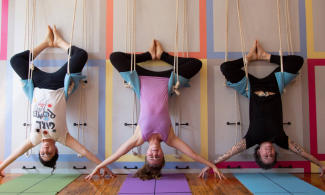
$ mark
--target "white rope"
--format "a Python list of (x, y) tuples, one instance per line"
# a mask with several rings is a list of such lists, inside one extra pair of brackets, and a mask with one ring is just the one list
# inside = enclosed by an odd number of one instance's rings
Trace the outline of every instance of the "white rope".
[[(80, 86), (79, 108), (78, 119), (78, 127), (77, 131), (78, 133), (77, 137), (79, 142), (80, 123), (82, 120), (82, 129), (81, 127), (82, 133), (82, 142), (84, 147), (85, 145), (85, 131), (84, 126), (85, 128), (84, 115), (84, 91), (87, 86), (88, 88), (89, 82), (89, 76), (88, 59), (86, 63), (87, 65), (87, 82), (86, 84), (83, 80), (79, 82)], [(83, 13), (82, 32), (82, 48), (84, 48), (84, 38), (85, 40), (85, 50), (87, 50), (88, 45), (87, 41), (88, 37), (87, 32), (88, 28), (87, 27), (87, 4), (86, 0), (83, 0)], [(78, 153), (77, 156), (80, 158), (84, 156)]]
[[(175, 86), (173, 86), (173, 91), (177, 94), (175, 98), (175, 103), (174, 116), (175, 118), (174, 123), (175, 125), (174, 132), (177, 137), (181, 139), (181, 127), (182, 129), (181, 120), (181, 114), (180, 110), (181, 110), (180, 106), (179, 91), (177, 90), (179, 86), (178, 69), (178, 16), (179, 10), (178, 6), (179, 4), (177, 0), (176, 5), (176, 20), (175, 41), (175, 46), (174, 67), (174, 76), (176, 71), (177, 73), (177, 82)], [(187, 15), (187, 0), (184, 0), (183, 3), (183, 48), (182, 52), (184, 58), (184, 52), (185, 54), (184, 47), (185, 49), (184, 45), (186, 42), (186, 53), (188, 58), (188, 36)], [(175, 148), (173, 154), (175, 158), (180, 159), (182, 155), (180, 151)], [(178, 123), (178, 125), (175, 124)]]
[(74, 28), (75, 20), (76, 10), (77, 4), (77, 0), (75, 0), (75, 3), (73, 15), (72, 28), (71, 30), (70, 41), (69, 54), (68, 59), (67, 70), (67, 74), (70, 75), (70, 69), (69, 71), (70, 61), (71, 55), (71, 51), (73, 36)]
[(176, 20), (175, 37), (175, 43), (174, 60), (173, 75), (175, 79), (175, 73), (176, 75), (177, 81), (175, 85), (173, 85), (173, 91), (171, 92), (175, 92), (178, 95), (180, 95), (180, 91), (179, 93), (178, 88), (180, 85), (178, 71), (178, 22), (179, 4), (179, 0), (176, 0)]
[[(226, 18), (225, 16), (226, 20), (225, 29), (226, 29), (225, 36), (225, 62), (229, 61), (228, 60), (228, 27), (229, 11), (229, 0), (226, 0)], [(225, 86), (226, 88), (227, 84), (226, 86), (226, 81), (227, 81), (225, 77), (224, 76), (224, 81), (223, 86)]]
[[(33, 0), (32, 5), (32, 21), (31, 36), (30, 38), (29, 27), (29, 0), (26, 0), (26, 13), (25, 26), (24, 45), (24, 49), (25, 51), (26, 43), (26, 33), (27, 35), (27, 46), (29, 49), (29, 63), (28, 76), (28, 80), (27, 78), (28, 83), (32, 81), (32, 79), (34, 67), (33, 58), (34, 60), (33, 52), (34, 54), (34, 46), (35, 26), (35, 12), (36, 4), (35, 0)], [(28, 130), (31, 134), (31, 104), (29, 100), (27, 100), (27, 107), (26, 126), (26, 133), (25, 135), (27, 140), (28, 132)], [(31, 156), (32, 152), (32, 148), (25, 153), (25, 155), (27, 158)], [(29, 40), (29, 39), (31, 39), (31, 45)], [(27, 30), (27, 34), (26, 32)]]
[[(129, 33), (129, 51), (131, 55), (131, 69), (130, 71), (131, 73), (136, 70), (136, 2), (137, 1), (133, 0), (132, 9), (132, 14), (133, 15), (129, 14), (130, 10), (130, 4), (129, 0), (127, 0), (126, 17), (126, 27), (125, 48), (125, 52), (127, 52), (127, 38)], [(135, 121), (134, 117), (135, 118), (138, 123), (138, 114), (136, 94), (134, 90), (133, 92), (133, 98), (132, 119), (132, 135), (134, 135), (135, 131)], [(125, 88), (132, 88), (132, 86), (130, 82), (128, 83), (124, 83)], [(138, 152), (134, 151), (132, 147), (131, 151), (134, 156), (138, 156)], [(132, 16), (131, 20), (129, 20), (129, 16)], [(136, 150), (140, 151), (138, 146)]]
[[(241, 116), (240, 103), (237, 90), (236, 92), (235, 90), (235, 123), (236, 129), (235, 138), (235, 143), (236, 145), (238, 141), (238, 137), (240, 137), (241, 140), (242, 136), (242, 123)], [(228, 19), (229, 11), (228, 0), (226, 0), (226, 17), (225, 34), (225, 62), (229, 61), (228, 60), (228, 25), (229, 21)], [(225, 80), (224, 84), (226, 87), (226, 77)], [(239, 125), (238, 126), (238, 121), (241, 124)], [(241, 153), (237, 154), (239, 155), (243, 154)], [(238, 136), (238, 131), (240, 135)]]
[(246, 56), (245, 39), (243, 31), (241, 16), (239, 1), (240, 0), (237, 0), (237, 9), (239, 25), (240, 32), (241, 44), (242, 53), (244, 66), (245, 73), (247, 81), (246, 86), (246, 90), (248, 93), (248, 72), (247, 68), (248, 64), (248, 61), (246, 57)]
[(186, 55), (188, 59), (188, 35), (187, 18), (187, 0), (183, 0), (183, 44), (182, 57), (184, 57), (184, 49), (186, 43)]
[(282, 79), (281, 83), (283, 90), (284, 93), (286, 93), (286, 91), (284, 87), (283, 69), (283, 55), (282, 44), (281, 27), (281, 22), (280, 5), (280, 0), (277, 0), (277, 4), (278, 18), (279, 35), (280, 48), (279, 53), (280, 58), (281, 74)]
[[(293, 55), (294, 51), (293, 50), (293, 44), (292, 40), (291, 25), (290, 17), (289, 4), (289, 0), (286, 0), (285, 2), (285, 6), (286, 22), (286, 27), (287, 37), (288, 51), (288, 55)], [(297, 77), (295, 77), (293, 81), (290, 83), (294, 84), (292, 83), (297, 83)]]

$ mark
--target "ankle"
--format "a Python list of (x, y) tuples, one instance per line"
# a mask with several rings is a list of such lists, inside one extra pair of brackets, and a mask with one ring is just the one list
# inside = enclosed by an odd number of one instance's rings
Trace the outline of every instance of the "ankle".
[(262, 55), (262, 59), (260, 60), (269, 61), (270, 61), (271, 54), (270, 54), (266, 52), (265, 51)]

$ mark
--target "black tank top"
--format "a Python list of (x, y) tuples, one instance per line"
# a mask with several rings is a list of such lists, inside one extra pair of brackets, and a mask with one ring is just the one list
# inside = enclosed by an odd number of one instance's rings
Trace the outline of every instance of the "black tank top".
[[(270, 141), (276, 144), (280, 147), (284, 149), (288, 149), (288, 137), (285, 133), (283, 127), (283, 121), (282, 104), (281, 97), (275, 75), (271, 74), (263, 79), (261, 79), (251, 76), (249, 78), (251, 90), (250, 91), (250, 104), (249, 109), (250, 125), (247, 133), (245, 137), (247, 149), (257, 144), (261, 144), (263, 142)], [(261, 97), (254, 93), (254, 92), (259, 90), (263, 91), (274, 92), (274, 95), (264, 96)]]

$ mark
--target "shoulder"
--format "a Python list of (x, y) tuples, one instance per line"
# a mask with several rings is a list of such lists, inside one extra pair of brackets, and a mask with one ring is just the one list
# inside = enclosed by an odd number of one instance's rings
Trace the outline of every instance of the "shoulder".
[(177, 137), (174, 132), (172, 125), (169, 130), (168, 137), (166, 143), (168, 145), (172, 145), (172, 144), (175, 139), (176, 137), (177, 139)]
[(36, 146), (42, 142), (42, 137), (40, 133), (37, 133), (33, 131), (32, 132), (30, 135), (30, 139), (33, 145)]

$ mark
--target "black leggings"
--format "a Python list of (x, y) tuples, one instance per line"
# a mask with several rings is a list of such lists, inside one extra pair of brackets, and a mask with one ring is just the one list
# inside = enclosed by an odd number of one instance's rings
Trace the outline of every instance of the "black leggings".
[[(220, 68), (223, 74), (229, 82), (236, 83), (242, 80), (245, 76), (245, 71), (241, 69), (244, 65), (243, 60), (243, 58), (242, 58), (235, 60), (226, 62), (221, 65)], [(303, 58), (299, 56), (292, 55), (290, 56), (283, 56), (283, 68), (284, 72), (295, 74), (300, 70), (304, 62)], [(277, 55), (271, 55), (270, 62), (276, 64), (280, 65), (280, 57)], [(268, 77), (273, 76), (275, 72), (279, 72), (281, 71), (281, 67), (277, 67), (271, 74), (266, 77)], [(258, 80), (257, 78), (250, 74), (249, 75), (249, 79), (252, 80)]]
[[(178, 70), (180, 75), (186, 78), (186, 79), (190, 79), (191, 78), (199, 72), (202, 66), (202, 62), (200, 60), (193, 58), (183, 58), (179, 57), (178, 60), (179, 66)], [(110, 60), (113, 65), (119, 72), (123, 72), (130, 71), (131, 61), (131, 55), (126, 53), (120, 52), (115, 52), (110, 55)], [(169, 78), (173, 69), (157, 72), (149, 70), (146, 69), (138, 65), (136, 67), (137, 74), (140, 76), (146, 76), (165, 77)], [(136, 57), (136, 62), (140, 63), (152, 60), (151, 56), (149, 52), (145, 52), (147, 53), (137, 54)], [(161, 56), (161, 60), (171, 65), (175, 64), (174, 63), (174, 57), (165, 52), (163, 52)]]
[[(64, 87), (64, 79), (67, 72), (67, 63), (65, 63), (59, 70), (53, 73), (42, 72), (39, 68), (35, 67), (33, 73), (33, 77), (32, 79), (35, 87), (55, 90)], [(28, 79), (29, 59), (29, 53), (30, 55), (29, 49), (25, 51), (17, 54), (12, 57), (10, 61), (11, 65), (14, 70), (22, 80)], [(77, 73), (81, 72), (88, 58), (88, 55), (86, 51), (77, 47), (73, 46), (71, 48), (70, 69), (70, 73)]]

